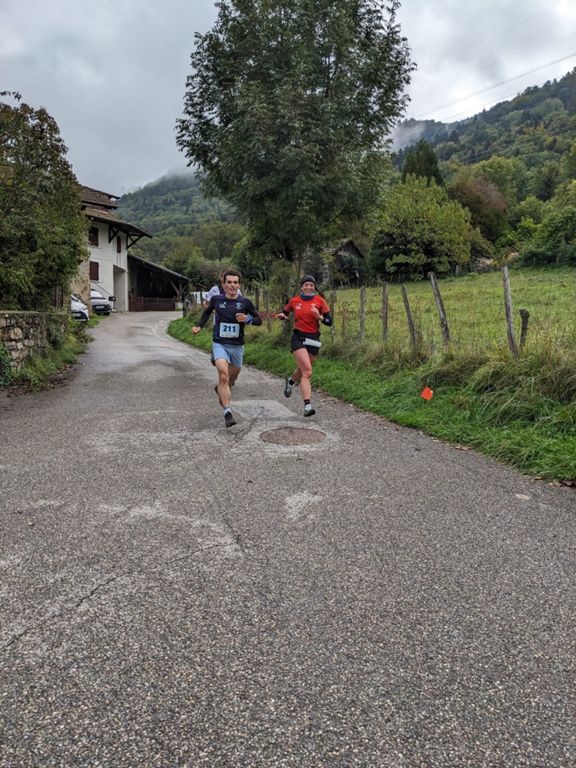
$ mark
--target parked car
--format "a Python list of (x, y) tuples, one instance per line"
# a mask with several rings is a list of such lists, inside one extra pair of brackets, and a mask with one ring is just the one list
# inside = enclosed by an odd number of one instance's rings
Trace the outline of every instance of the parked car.
[(87, 306), (82, 302), (80, 298), (72, 294), (70, 298), (70, 308), (72, 316), (76, 319), (82, 321), (87, 321), (89, 318), (89, 311)]
[(101, 315), (110, 315), (113, 307), (109, 297), (108, 298), (95, 289), (91, 289), (90, 296), (91, 307), (96, 314)]

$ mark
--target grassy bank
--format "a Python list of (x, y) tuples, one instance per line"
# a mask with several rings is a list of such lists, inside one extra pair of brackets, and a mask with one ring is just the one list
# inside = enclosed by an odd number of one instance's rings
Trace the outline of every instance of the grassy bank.
[[(526, 285), (535, 284), (532, 301), (526, 293), (523, 302), (535, 317), (532, 339), (518, 360), (506, 352), (505, 336), (496, 343), (496, 331), (502, 317), (489, 295), (491, 285), (496, 293), (500, 288), (493, 274), (454, 285), (456, 289), (463, 290), (473, 283), (482, 289), (467, 296), (462, 317), (473, 315), (473, 308), (493, 304), (494, 311), (486, 316), (485, 341), (478, 338), (477, 322), (470, 322), (470, 331), (447, 350), (433, 343), (424, 354), (422, 348), (413, 353), (406, 339), (378, 343), (372, 334), (361, 347), (349, 336), (332, 338), (328, 330), (323, 333), (323, 351), (314, 371), (314, 387), (347, 402), (403, 425), (420, 429), (443, 440), (469, 447), (513, 465), (530, 475), (567, 482), (576, 481), (576, 364), (575, 345), (566, 341), (574, 339), (573, 298), (576, 272), (556, 274), (558, 281), (566, 281), (566, 292), (551, 283), (543, 293), (541, 275), (526, 275)], [(291, 371), (293, 362), (286, 343), (281, 340), (278, 322), (270, 333), (265, 329), (248, 329), (245, 362), (284, 377)], [(210, 348), (211, 333), (206, 329), (196, 337), (192, 337), (190, 320), (180, 319), (171, 324), (170, 333), (181, 340), (206, 350)], [(419, 395), (426, 384), (434, 390), (434, 397), (427, 402)], [(411, 294), (422, 290), (422, 303), (429, 287), (423, 284), (410, 287)], [(350, 306), (357, 300), (357, 291), (343, 292)], [(450, 283), (442, 283), (443, 296), (449, 292)], [(458, 302), (450, 302), (454, 313)]]
[[(13, 373), (5, 383), (5, 389), (11, 394), (23, 394), (49, 388), (59, 381), (63, 372), (75, 363), (78, 355), (84, 353), (86, 345), (90, 338), (85, 331), (85, 325), (71, 323), (70, 330), (61, 340), (59, 346), (51, 348), (46, 354), (33, 356), (18, 372)], [(98, 324), (92, 322), (92, 326)]]

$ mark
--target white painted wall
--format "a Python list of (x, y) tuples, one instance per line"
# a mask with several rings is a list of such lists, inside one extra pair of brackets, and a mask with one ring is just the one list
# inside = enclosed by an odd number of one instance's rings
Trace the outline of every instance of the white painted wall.
[(99, 281), (91, 281), (91, 286), (99, 291), (107, 297), (113, 294), (116, 298), (115, 310), (123, 312), (128, 310), (127, 251), (126, 245), (127, 241), (126, 232), (118, 235), (121, 239), (121, 251), (117, 254), (117, 247), (116, 236), (109, 243), (109, 224), (102, 222), (91, 222), (90, 227), (97, 227), (99, 231), (98, 246), (89, 245), (90, 255), (90, 261), (99, 262)]

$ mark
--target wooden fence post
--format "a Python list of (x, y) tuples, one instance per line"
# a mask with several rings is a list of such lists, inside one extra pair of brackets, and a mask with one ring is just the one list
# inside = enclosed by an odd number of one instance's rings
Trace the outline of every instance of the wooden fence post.
[(270, 305), (269, 292), (265, 290), (264, 297), (265, 303), (266, 321), (266, 325), (268, 332), (271, 332), (272, 328), (270, 313)]
[(404, 284), (402, 284), (401, 289), (406, 313), (411, 340), (413, 349), (415, 350), (417, 346), (417, 335), (411, 311), (407, 292)]
[(382, 288), (382, 309), (381, 313), (382, 325), (382, 338), (385, 343), (388, 337), (388, 308), (389, 284), (385, 282)]
[(428, 272), (428, 277), (430, 281), (439, 316), (441, 329), (444, 345), (447, 346), (450, 342), (450, 336), (447, 318), (441, 295), (435, 274), (432, 272)]
[(359, 338), (361, 342), (364, 340), (365, 332), (366, 306), (366, 287), (361, 285), (360, 292), (360, 306), (359, 329)]
[(335, 342), (336, 322), (336, 308), (337, 298), (336, 291), (332, 291), (330, 295), (330, 300), (329, 304), (332, 316), (333, 323), (330, 327), (331, 339)]
[(507, 328), (508, 343), (510, 351), (514, 356), (518, 357), (518, 349), (515, 338), (513, 316), (512, 299), (508, 266), (504, 265), (502, 269), (506, 316)]
[(341, 307), (341, 330), (342, 338), (345, 339), (347, 330), (348, 308), (347, 304), (343, 304)]
[(528, 329), (528, 325), (530, 314), (528, 310), (524, 309), (520, 309), (519, 313), (521, 317), (521, 331), (519, 347), (521, 351), (524, 347), (526, 341)]

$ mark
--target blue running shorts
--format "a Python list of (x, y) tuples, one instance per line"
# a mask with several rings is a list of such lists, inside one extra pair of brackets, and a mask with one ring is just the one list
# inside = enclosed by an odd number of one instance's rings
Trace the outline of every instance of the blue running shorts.
[(224, 345), (213, 341), (212, 348), (212, 355), (214, 360), (225, 359), (230, 364), (241, 369), (243, 362), (244, 346)]

